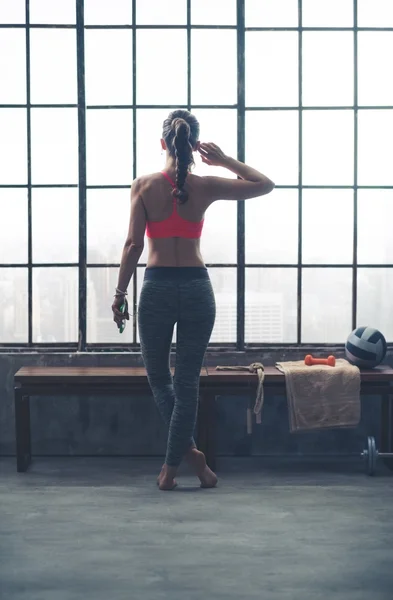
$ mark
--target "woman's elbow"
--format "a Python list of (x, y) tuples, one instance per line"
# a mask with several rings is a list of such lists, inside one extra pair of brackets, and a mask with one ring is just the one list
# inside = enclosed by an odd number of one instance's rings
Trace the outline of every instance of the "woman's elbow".
[(127, 240), (125, 244), (125, 250), (131, 254), (134, 255), (138, 255), (142, 254), (144, 247), (144, 242), (143, 240), (139, 242), (140, 241), (132, 240)]
[(262, 193), (262, 195), (265, 195), (270, 193), (274, 190), (275, 186), (275, 184), (273, 181), (269, 180), (270, 181), (265, 182), (263, 186)]

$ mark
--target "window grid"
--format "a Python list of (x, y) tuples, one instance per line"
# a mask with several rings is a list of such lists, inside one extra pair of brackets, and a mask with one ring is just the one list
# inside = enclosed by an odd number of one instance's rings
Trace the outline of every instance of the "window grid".
[[(137, 48), (135, 31), (134, 30), (132, 40), (133, 64), (133, 72), (132, 76), (133, 80), (132, 86), (133, 92), (133, 96), (132, 96), (134, 104), (133, 109), (133, 178), (136, 178), (137, 168), (137, 164), (136, 160), (137, 152), (137, 108), (135, 105), (137, 94), (136, 76), (137, 64), (136, 58), (137, 54)], [(132, 280), (132, 292), (133, 296), (131, 306), (132, 304), (132, 328), (133, 344), (136, 344), (137, 340), (137, 286), (138, 270), (136, 267)], [(136, 8), (136, 0), (132, 0), (132, 18), (133, 24), (135, 24)]]
[[(246, 126), (245, 99), (245, 4), (244, 0), (237, 0), (237, 55), (238, 59), (237, 70), (238, 89), (237, 90), (237, 112), (238, 118), (237, 129), (238, 159), (244, 162), (245, 158), (245, 130)], [(245, 202), (238, 202), (237, 211), (237, 310), (236, 347), (238, 351), (243, 350), (245, 345)]]
[[(353, 273), (352, 286), (352, 328), (356, 327), (357, 293), (357, 278), (358, 268), (393, 268), (393, 264), (359, 264), (357, 258), (357, 243), (358, 189), (393, 189), (393, 185), (376, 186), (358, 185), (358, 110), (380, 110), (393, 109), (393, 105), (366, 106), (358, 105), (358, 31), (393, 31), (393, 27), (357, 27), (357, 0), (354, 0), (354, 27), (302, 27), (302, 0), (298, 0), (298, 27), (245, 27), (245, 0), (237, 0), (237, 25), (191, 25), (191, 0), (187, 0), (187, 25), (136, 25), (136, 0), (132, 0), (133, 25), (84, 25), (84, 0), (76, 0), (76, 24), (30, 24), (30, 0), (26, 0), (26, 24), (0, 24), (0, 28), (26, 28), (26, 104), (0, 104), (0, 108), (25, 108), (27, 116), (27, 185), (0, 185), (0, 188), (27, 188), (28, 212), (28, 262), (0, 264), (0, 268), (28, 268), (28, 342), (23, 348), (58, 348), (67, 351), (72, 348), (82, 351), (92, 349), (117, 350), (126, 344), (88, 344), (86, 338), (87, 268), (118, 268), (120, 263), (87, 263), (86, 210), (86, 193), (88, 189), (114, 189), (129, 188), (129, 185), (86, 185), (86, 111), (101, 109), (132, 109), (133, 119), (133, 179), (137, 173), (137, 109), (209, 108), (213, 109), (230, 108), (237, 110), (238, 159), (245, 161), (245, 119), (247, 111), (292, 110), (298, 111), (299, 123), (299, 177), (297, 185), (276, 185), (277, 189), (299, 189), (298, 214), (298, 262), (290, 264), (245, 263), (245, 206), (243, 201), (237, 204), (237, 263), (207, 263), (208, 268), (237, 268), (237, 339), (235, 344), (221, 343), (211, 343), (211, 347), (243, 349), (270, 346), (286, 347), (294, 344), (245, 343), (245, 268), (297, 268), (297, 344), (306, 346), (331, 347), (331, 343), (301, 344), (302, 314), (302, 269), (315, 268), (351, 268)], [(32, 188), (65, 188), (79, 188), (79, 263), (34, 263), (34, 267), (79, 267), (79, 338), (77, 343), (32, 343), (32, 286), (33, 272), (32, 249)], [(299, 97), (298, 106), (286, 107), (245, 107), (245, 34), (249, 31), (298, 31), (299, 62), (298, 71)], [(302, 35), (303, 31), (343, 31), (354, 32), (354, 97), (353, 106), (302, 106)], [(303, 185), (302, 180), (302, 122), (303, 110), (352, 110), (354, 115), (354, 185)], [(353, 248), (353, 262), (348, 264), (302, 264), (302, 189), (352, 189), (354, 193)], [(187, 29), (187, 105), (149, 105), (136, 103), (136, 87), (137, 53), (135, 32), (140, 29)], [(85, 105), (84, 64), (84, 31), (89, 29), (129, 29), (133, 31), (133, 71), (132, 75), (133, 105)], [(78, 157), (79, 177), (78, 184), (32, 184), (31, 171), (31, 108), (78, 108)], [(77, 60), (78, 104), (31, 104), (30, 99), (30, 30), (37, 28), (75, 29), (77, 38)], [(237, 70), (238, 80), (237, 103), (228, 105), (208, 104), (192, 104), (191, 89), (191, 32), (193, 30), (237, 30)], [(133, 277), (133, 347), (137, 349), (136, 321), (137, 271)], [(19, 344), (0, 344), (4, 348), (13, 348)]]
[[(86, 120), (85, 97), (84, 28), (84, 1), (76, 1), (77, 64), (78, 120), (78, 163), (79, 171), (78, 175), (79, 197), (79, 267), (78, 328), (78, 351), (85, 351), (87, 339), (86, 337), (87, 325), (87, 200), (86, 185), (87, 181), (86, 174)], [(29, 320), (33, 316), (29, 314)]]
[(30, 1), (26, 0), (26, 88), (26, 94), (27, 134), (27, 180), (28, 202), (28, 346), (32, 346), (32, 326), (33, 320), (32, 316), (33, 306), (32, 300), (33, 294), (32, 242), (32, 193), (31, 162), (31, 114), (30, 91), (30, 31), (29, 27), (30, 19)]
[(357, 187), (358, 179), (358, 110), (357, 106), (358, 102), (358, 35), (356, 30), (357, 22), (357, 0), (354, 0), (354, 24), (355, 28), (354, 35), (354, 187), (354, 194), (353, 198), (354, 208), (353, 231), (353, 263), (352, 286), (352, 329), (356, 328), (357, 303), (357, 244), (358, 198), (358, 191)]
[[(299, 188), (298, 203), (298, 254), (297, 277), (297, 344), (301, 344), (302, 310), (302, 270), (301, 266), (302, 262), (302, 189), (302, 150), (303, 146), (302, 139), (303, 131), (302, 122), (303, 118), (302, 103), (302, 40), (302, 30), (299, 28), (298, 41), (298, 102), (299, 106), (298, 119), (299, 132), (298, 139), (299, 146), (298, 153), (298, 184)], [(302, 21), (302, 0), (298, 0), (298, 25), (301, 29)]]

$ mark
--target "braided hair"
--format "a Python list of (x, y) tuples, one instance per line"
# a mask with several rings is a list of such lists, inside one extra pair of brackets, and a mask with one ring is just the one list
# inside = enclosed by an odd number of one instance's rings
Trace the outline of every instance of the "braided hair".
[(181, 204), (185, 203), (188, 199), (188, 193), (184, 188), (187, 176), (190, 170), (190, 167), (194, 165), (193, 150), (198, 140), (200, 127), (196, 117), (186, 110), (179, 109), (170, 113), (163, 125), (163, 138), (167, 146), (170, 155), (175, 158), (176, 178), (176, 187), (173, 191), (173, 195), (177, 198)]

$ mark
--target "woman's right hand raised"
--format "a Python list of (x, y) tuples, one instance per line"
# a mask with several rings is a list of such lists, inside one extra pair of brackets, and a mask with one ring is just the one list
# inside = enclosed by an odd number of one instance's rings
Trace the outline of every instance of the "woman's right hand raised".
[(212, 143), (200, 143), (198, 149), (202, 159), (202, 162), (211, 166), (224, 166), (228, 158), (220, 148), (216, 144)]

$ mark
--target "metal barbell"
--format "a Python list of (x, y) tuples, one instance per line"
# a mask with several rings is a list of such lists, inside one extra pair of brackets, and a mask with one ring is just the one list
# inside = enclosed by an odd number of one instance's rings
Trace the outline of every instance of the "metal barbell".
[(377, 461), (379, 457), (384, 458), (393, 458), (393, 452), (385, 453), (387, 452), (379, 452), (376, 446), (375, 438), (372, 436), (367, 437), (367, 448), (361, 452), (361, 456), (365, 461), (367, 473), (371, 476), (375, 474)]

